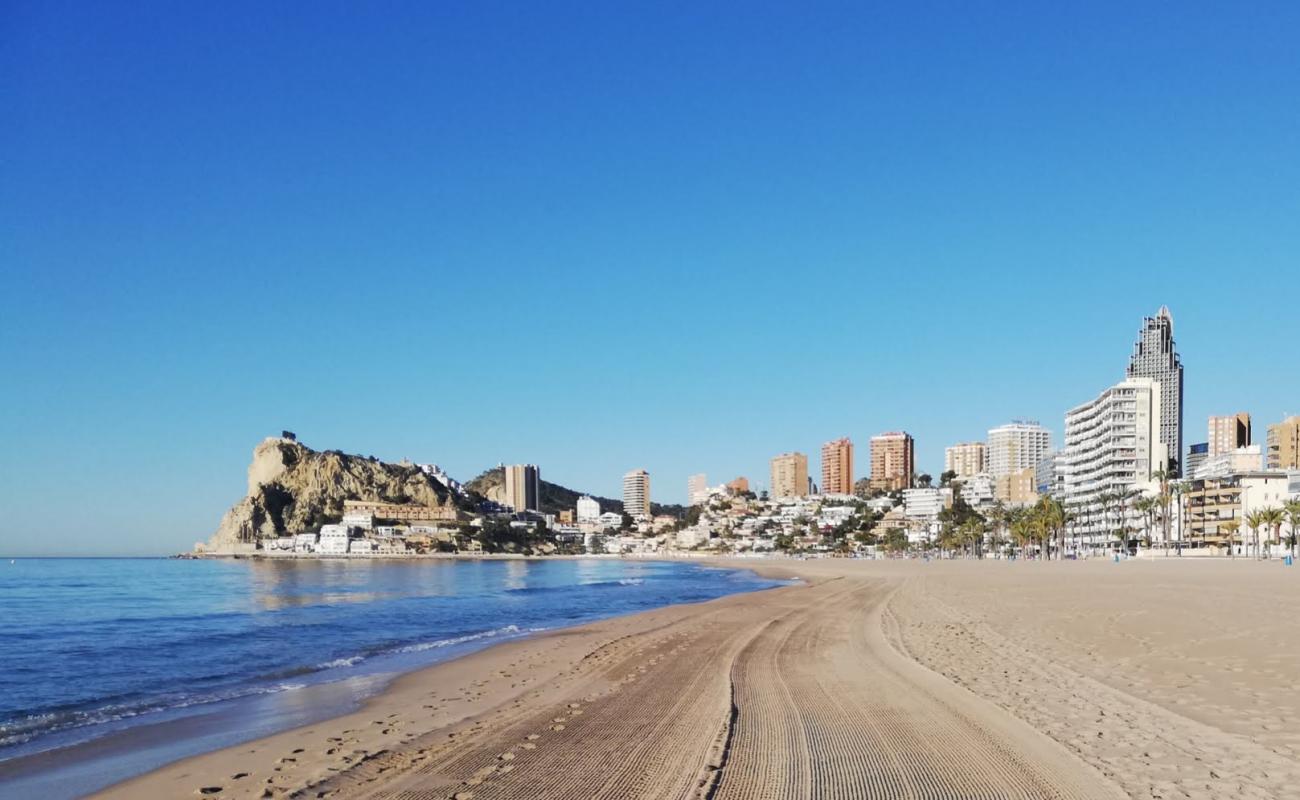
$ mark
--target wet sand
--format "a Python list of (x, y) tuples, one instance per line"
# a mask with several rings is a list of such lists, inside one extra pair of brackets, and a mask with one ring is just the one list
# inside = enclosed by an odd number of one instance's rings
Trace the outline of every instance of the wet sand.
[(1300, 603), (1300, 571), (1267, 563), (1172, 560), (1148, 562), (729, 562), (777, 576), (799, 575), (804, 584), (613, 619), (505, 644), (401, 678), (359, 712), (173, 764), (100, 793), (105, 797), (612, 798), (904, 798), (1294, 797), (1300, 787), (1300, 626), (1291, 622)]

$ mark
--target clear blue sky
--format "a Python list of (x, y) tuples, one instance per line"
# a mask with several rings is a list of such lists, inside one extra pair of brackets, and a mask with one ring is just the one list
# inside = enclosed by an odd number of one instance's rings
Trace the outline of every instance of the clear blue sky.
[(1040, 418), (1060, 438), (1063, 412), (1120, 378), (1142, 317), (1168, 303), (1186, 366), (1186, 441), (1202, 441), (1206, 414), (1249, 410), (1262, 426), (1300, 408), (1296, 329), (1300, 314), (1300, 9), (1295, 3), (1089, 3), (1066, 9), (1040, 3), (775, 4), (473, 3), (347, 4), (6, 2), (0, 10), (0, 508), (0, 553), (167, 553), (206, 537), (243, 490), (250, 449), (264, 436), (293, 428), (309, 446), (436, 462), (465, 479), (498, 462), (536, 461), (546, 479), (613, 496), (626, 469), (647, 467), (656, 500), (682, 501), (690, 472), (766, 482), (768, 457), (795, 448), (816, 458), (821, 441), (851, 435), (862, 471), (870, 434), (900, 427), (916, 435), (920, 468), (939, 472), (944, 446), (1016, 417)]

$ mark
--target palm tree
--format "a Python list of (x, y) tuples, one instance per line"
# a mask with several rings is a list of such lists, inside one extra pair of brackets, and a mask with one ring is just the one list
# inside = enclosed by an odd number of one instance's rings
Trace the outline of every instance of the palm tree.
[(1226, 532), (1229, 552), (1231, 558), (1235, 558), (1235, 550), (1233, 546), (1233, 540), (1241, 524), (1239, 520), (1235, 519), (1230, 519), (1219, 524), (1218, 529), (1223, 532)]
[[(1065, 509), (1058, 500), (1049, 496), (1043, 496), (1037, 503), (1034, 509), (1034, 514), (1038, 517), (1044, 533), (1044, 553), (1050, 558), (1050, 542), (1063, 535), (1063, 531), (1067, 520)], [(1058, 550), (1058, 558), (1063, 556), (1063, 545)]]
[(1252, 536), (1252, 546), (1254, 547), (1255, 557), (1259, 557), (1259, 528), (1265, 524), (1265, 523), (1260, 511), (1256, 510), (1245, 516), (1244, 521), (1247, 527), (1251, 530)]
[(1159, 508), (1159, 501), (1156, 497), (1144, 496), (1136, 498), (1133, 502), (1133, 509), (1141, 514), (1144, 522), (1144, 528), (1145, 536), (1148, 541), (1151, 539), (1151, 530), (1154, 525), (1154, 518)]
[(1289, 544), (1291, 553), (1294, 558), (1296, 553), (1297, 541), (1300, 537), (1300, 499), (1294, 499), (1286, 502), (1284, 508), (1291, 531)]
[(1162, 540), (1166, 557), (1170, 538), (1169, 519), (1171, 496), (1171, 480), (1174, 476), (1173, 471), (1163, 468), (1154, 472), (1152, 477), (1159, 481), (1160, 487), (1157, 497), (1157, 504), (1162, 514)]
[[(1281, 541), (1280, 535), (1281, 527), (1286, 518), (1285, 512), (1280, 508), (1273, 507), (1260, 510), (1259, 513), (1262, 526), (1267, 530), (1271, 530), (1272, 534), (1268, 539), (1267, 545), (1271, 546), (1274, 540)], [(1265, 553), (1265, 557), (1271, 557), (1270, 549), (1266, 546)]]

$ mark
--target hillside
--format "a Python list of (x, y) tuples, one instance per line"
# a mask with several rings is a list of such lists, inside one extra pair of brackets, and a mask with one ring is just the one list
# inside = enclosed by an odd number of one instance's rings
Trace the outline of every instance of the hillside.
[[(576, 508), (576, 501), (585, 494), (560, 485), (540, 480), (540, 504), (542, 513), (558, 514), (561, 510), (572, 510)], [(487, 470), (464, 485), (467, 490), (493, 502), (504, 503), (504, 468), (498, 467)], [(619, 500), (591, 495), (600, 504), (601, 512), (622, 513), (623, 503)], [(652, 503), (652, 513), (679, 516), (685, 514), (685, 508), (678, 505)]]
[(227, 552), (249, 546), (260, 540), (317, 529), (323, 524), (340, 521), (345, 499), (418, 504), (440, 508), (454, 502), (446, 488), (413, 465), (386, 463), (370, 458), (333, 451), (317, 452), (292, 439), (271, 437), (256, 446), (248, 472), (248, 493), (225, 514), (205, 549), (211, 552)]

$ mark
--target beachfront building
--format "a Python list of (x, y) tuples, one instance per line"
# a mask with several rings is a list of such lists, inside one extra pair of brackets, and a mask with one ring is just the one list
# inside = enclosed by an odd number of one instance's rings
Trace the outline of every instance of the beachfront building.
[(578, 524), (593, 524), (597, 522), (601, 513), (599, 502), (587, 495), (582, 495), (576, 502), (576, 516)]
[(315, 552), (321, 555), (347, 555), (349, 547), (349, 529), (343, 525), (325, 525), (321, 528)]
[(821, 455), (822, 484), (820, 488), (823, 494), (837, 494), (848, 495), (853, 493), (853, 443), (846, 437), (827, 442), (822, 446)]
[(709, 494), (707, 482), (707, 476), (704, 472), (689, 476), (687, 490), (688, 506), (700, 505), (707, 502)]
[(1051, 433), (1036, 421), (1028, 420), (1017, 420), (988, 430), (986, 448), (987, 470), (995, 479), (1028, 469), (1036, 469), (1041, 460), (1051, 451)]
[(540, 510), (540, 473), (537, 465), (527, 464), (505, 465), (504, 487), (505, 504), (517, 513)]
[(635, 469), (625, 474), (623, 478), (623, 496), (624, 512), (635, 518), (649, 518), (651, 514), (650, 475), (645, 469)]
[(1245, 472), (1188, 481), (1182, 494), (1184, 546), (1195, 548), (1209, 546), (1225, 548), (1231, 545), (1237, 553), (1243, 553), (1254, 541), (1257, 533), (1261, 545), (1271, 542), (1272, 531), (1251, 531), (1244, 520), (1253, 512), (1265, 508), (1281, 508), (1289, 496), (1289, 479), (1286, 473), (1254, 470)]
[(1300, 470), (1300, 416), (1291, 416), (1274, 425), (1269, 425), (1267, 429), (1267, 469), (1272, 470)]
[(1169, 469), (1178, 470), (1177, 461), (1183, 455), (1183, 367), (1177, 353), (1173, 336), (1173, 320), (1168, 308), (1163, 305), (1154, 317), (1145, 317), (1126, 372), (1128, 378), (1146, 377), (1156, 381), (1161, 389), (1159, 442), (1165, 446), (1164, 462)]
[(1065, 418), (1065, 443), (1061, 458), (1062, 480), (1062, 502), (1074, 512), (1069, 528), (1072, 547), (1104, 547), (1113, 542), (1112, 533), (1123, 525), (1134, 526), (1140, 517), (1128, 501), (1134, 493), (1151, 492), (1158, 488), (1155, 474), (1168, 466), (1167, 450), (1160, 439), (1162, 429), (1161, 384), (1150, 378), (1129, 378), (1103, 391), (1098, 397), (1068, 411)]
[(870, 451), (871, 465), (869, 485), (872, 490), (892, 491), (910, 487), (915, 466), (913, 437), (905, 431), (893, 431), (872, 436), (870, 440)]
[(944, 471), (955, 473), (955, 477), (959, 479), (977, 475), (986, 471), (986, 447), (985, 442), (971, 442), (959, 443), (945, 448), (945, 460)]
[[(1249, 414), (1243, 411), (1233, 415), (1209, 416), (1207, 430), (1208, 458), (1252, 445), (1251, 444), (1251, 419)], [(1194, 474), (1189, 470), (1184, 470), (1184, 476)]]
[(806, 455), (798, 452), (782, 453), (770, 460), (771, 494), (772, 499), (801, 497), (808, 496), (809, 486)]

